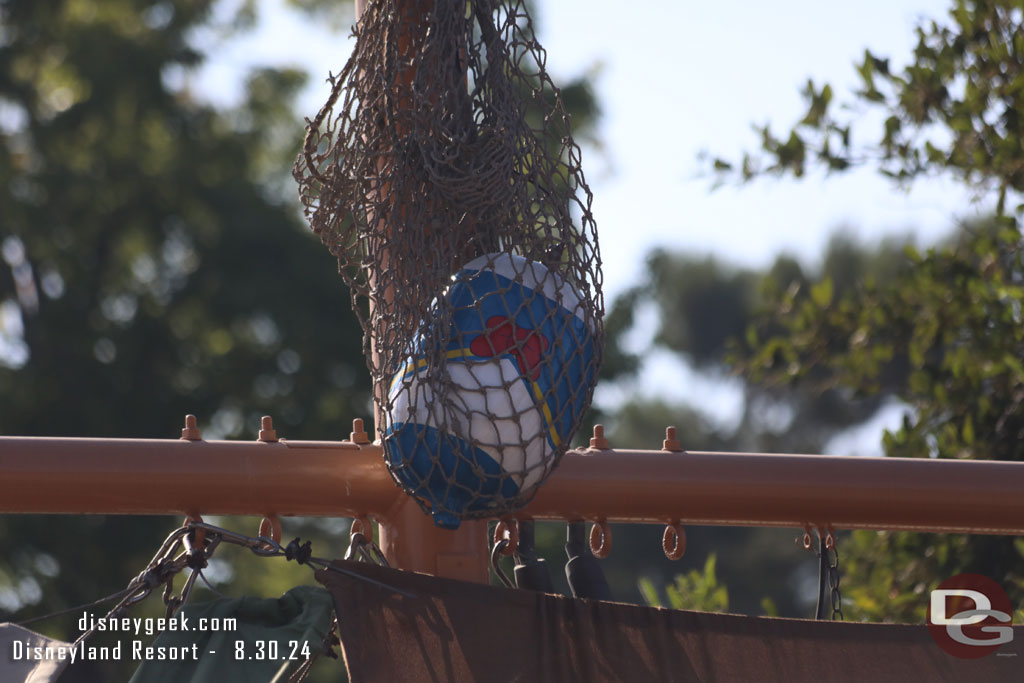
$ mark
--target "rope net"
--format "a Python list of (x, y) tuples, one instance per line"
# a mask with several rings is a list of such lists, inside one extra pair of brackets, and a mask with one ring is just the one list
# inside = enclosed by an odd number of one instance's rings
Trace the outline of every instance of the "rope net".
[(490, 517), (522, 507), (556, 466), (589, 406), (600, 360), (603, 306), (598, 242), (588, 189), (560, 94), (545, 70), (545, 58), (522, 0), (372, 0), (355, 28), (356, 47), (341, 73), (331, 76), (332, 95), (307, 128), (306, 142), (293, 170), (308, 221), (338, 261), (364, 332), (364, 350), (375, 388), (378, 430), (392, 477), (442, 526), (456, 528), (462, 518)]

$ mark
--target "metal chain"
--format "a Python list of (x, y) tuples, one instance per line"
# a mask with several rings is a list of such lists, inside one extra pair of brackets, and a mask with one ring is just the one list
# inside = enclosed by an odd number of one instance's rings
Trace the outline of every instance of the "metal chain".
[[(166, 539), (145, 569), (130, 581), (120, 600), (106, 615), (102, 620), (106, 620), (121, 614), (129, 607), (147, 598), (154, 589), (162, 585), (169, 585), (173, 580), (174, 575), (189, 566), (189, 552), (182, 552), (175, 557), (176, 547), (192, 529), (192, 525), (186, 525), (175, 530)], [(86, 641), (96, 629), (94, 625), (82, 633), (73, 643), (74, 648)], [(170, 592), (165, 587), (165, 598), (170, 599)], [(171, 604), (168, 604), (168, 614), (173, 614)], [(187, 600), (187, 594), (183, 593), (183, 598)], [(191, 583), (186, 587), (191, 591)], [(211, 553), (216, 544), (209, 549)]]
[[(836, 538), (830, 526), (826, 527), (826, 531), (824, 536), (821, 528), (814, 529), (818, 542), (815, 550), (810, 526), (807, 525), (802, 540), (804, 548), (815, 553), (818, 558), (819, 566), (819, 577), (816, 610), (814, 618), (820, 620), (825, 618), (825, 600), (827, 599), (831, 607), (831, 620), (844, 620), (842, 609), (842, 597), (840, 591), (840, 575), (838, 566), (839, 562)], [(797, 538), (798, 544), (802, 539)]]
[[(251, 537), (203, 522), (191, 521), (170, 533), (146, 567), (122, 590), (92, 602), (21, 621), (22, 625), (89, 608), (114, 600), (119, 601), (107, 613), (104, 619), (116, 617), (132, 606), (144, 600), (156, 589), (163, 585), (164, 602), (168, 609), (168, 616), (172, 616), (181, 606), (187, 603), (194, 585), (194, 578), (222, 541), (247, 548), (255, 555), (264, 557), (287, 556), (286, 549), (270, 537)], [(307, 556), (304, 563), (314, 567), (344, 574), (363, 581), (375, 584), (408, 597), (414, 597), (410, 593), (332, 565), (325, 559)], [(173, 580), (175, 575), (188, 567), (194, 571), (179, 596), (173, 598)], [(376, 544), (369, 542), (363, 550), (369, 560), (387, 567), (385, 557)], [(198, 529), (207, 531), (207, 539), (201, 548), (192, 547), (190, 539), (184, 543), (189, 534)], [(85, 630), (74, 643), (82, 643), (95, 632), (95, 627)], [(179, 545), (185, 545), (184, 550), (179, 551)]]
[[(121, 614), (129, 607), (145, 599), (157, 588), (162, 585), (167, 618), (172, 618), (183, 605), (187, 604), (196, 580), (199, 576), (209, 586), (201, 571), (222, 541), (247, 548), (257, 556), (268, 557), (281, 556), (312, 567), (336, 572), (382, 587), (407, 597), (416, 597), (410, 593), (336, 566), (324, 559), (312, 556), (311, 543), (302, 544), (298, 537), (285, 546), (267, 536), (251, 537), (203, 522), (190, 520), (169, 535), (144, 570), (132, 580), (124, 590), (83, 606), (35, 618), (30, 622), (97, 605), (115, 599), (119, 600), (102, 620), (106, 620)], [(381, 549), (371, 540), (358, 533), (353, 535), (348, 560), (354, 551), (358, 559), (386, 567), (388, 563)], [(340, 644), (337, 634), (337, 618), (335, 618), (324, 640), (325, 654), (333, 658), (338, 656), (333, 650), (333, 646)], [(288, 683), (305, 681), (319, 654), (305, 662), (292, 673)], [(174, 576), (186, 568), (193, 569), (179, 596), (173, 597)], [(75, 647), (87, 640), (96, 630), (95, 625), (81, 634), (74, 642)], [(194, 534), (197, 530), (205, 531), (205, 539), (201, 545), (195, 545)]]
[(830, 533), (830, 535), (833, 539), (831, 548), (826, 548), (822, 551), (826, 553), (827, 565), (827, 575), (828, 585), (830, 592), (830, 599), (832, 610), (831, 620), (844, 620), (844, 616), (842, 610), (842, 597), (840, 591), (840, 575), (838, 567), (839, 558), (835, 540)]

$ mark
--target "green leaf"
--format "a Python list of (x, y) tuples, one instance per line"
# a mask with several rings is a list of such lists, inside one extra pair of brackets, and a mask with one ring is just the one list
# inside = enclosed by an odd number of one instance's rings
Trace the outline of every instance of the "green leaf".
[(970, 446), (974, 445), (975, 441), (974, 423), (970, 413), (965, 417), (961, 432), (961, 436), (965, 445)]
[(638, 587), (645, 603), (649, 606), (656, 607), (661, 607), (663, 606), (652, 580), (646, 577), (641, 577), (638, 582)]
[(823, 309), (827, 307), (832, 303), (834, 292), (833, 283), (831, 277), (826, 277), (811, 287), (811, 298), (819, 308)]

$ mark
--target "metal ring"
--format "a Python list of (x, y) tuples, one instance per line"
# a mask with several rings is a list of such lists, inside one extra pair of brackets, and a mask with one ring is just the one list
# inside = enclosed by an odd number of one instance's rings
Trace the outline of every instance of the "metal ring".
[[(201, 527), (196, 528), (191, 530), (194, 535), (193, 537), (193, 541), (196, 547), (202, 548), (206, 538), (206, 533), (205, 529)], [(203, 518), (197, 514), (189, 514), (185, 519), (183, 525), (185, 527), (189, 527), (192, 523), (200, 524), (204, 524)], [(188, 543), (188, 536), (186, 535), (183, 542)]]
[(284, 553), (284, 549), (279, 542), (269, 538), (264, 538), (260, 539), (252, 539), (253, 543), (241, 543), (256, 555), (269, 557), (279, 555)]
[(496, 547), (502, 540), (507, 541), (507, 545), (499, 551), (501, 555), (507, 557), (512, 555), (517, 550), (519, 539), (518, 522), (514, 519), (503, 519), (498, 521), (494, 531), (493, 539), (493, 543)]
[(813, 546), (813, 541), (810, 526), (804, 526), (805, 532), (802, 539), (802, 544), (805, 550), (811, 550)]
[(260, 523), (258, 535), (261, 537), (270, 538), (277, 543), (280, 543), (282, 534), (282, 525), (278, 516), (273, 514), (263, 518)]
[(831, 528), (829, 527), (824, 543), (826, 549), (832, 550), (835, 545), (835, 540)]
[(686, 535), (684, 527), (680, 523), (675, 523), (666, 526), (663, 535), (662, 544), (664, 553), (669, 560), (678, 560), (682, 558), (685, 552), (686, 546)]
[(606, 558), (610, 553), (612, 542), (612, 537), (610, 528), (606, 520), (602, 520), (594, 523), (591, 529), (589, 537), (589, 543), (591, 551), (596, 558)]
[(354, 517), (350, 529), (350, 537), (360, 533), (362, 535), (366, 538), (373, 539), (373, 531), (371, 521), (365, 516)]

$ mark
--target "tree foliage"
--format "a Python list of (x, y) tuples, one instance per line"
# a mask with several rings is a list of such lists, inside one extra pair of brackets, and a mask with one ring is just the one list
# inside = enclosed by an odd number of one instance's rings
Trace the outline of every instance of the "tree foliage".
[[(10, 435), (175, 438), (187, 413), (197, 414), (204, 438), (255, 438), (261, 414), (271, 414), (281, 437), (337, 440), (348, 435), (352, 417), (369, 417), (369, 382), (362, 355), (361, 335), (334, 259), (310, 233), (301, 217), (289, 171), (302, 139), (302, 123), (291, 106), (307, 75), (291, 68), (256, 68), (248, 75), (241, 104), (218, 109), (194, 95), (188, 84), (211, 48), (257, 23), (260, 3), (129, 0), (0, 0), (0, 250), (5, 264), (0, 273), (0, 433)], [(0, 516), (0, 621), (20, 619), (87, 602), (122, 588), (145, 564), (179, 519), (78, 516)], [(313, 574), (226, 550), (217, 553), (220, 588), (231, 593), (276, 594)], [(287, 532), (313, 538), (317, 555), (342, 555), (344, 524), (287, 520)], [(566, 88), (575, 123), (583, 130), (597, 111), (590, 86), (581, 78)], [(76, 638), (73, 620), (39, 625), (58, 637)], [(258, 520), (235, 519), (224, 524), (253, 535)], [(127, 678), (124, 670), (92, 671), (92, 680)], [(319, 12), (327, 3), (302, 1), (292, 3)], [(324, 64), (320, 77), (340, 64)]]
[[(306, 79), (298, 70), (264, 68), (250, 73), (240, 106), (219, 111), (190, 95), (187, 75), (205, 59), (192, 37), (197, 29), (213, 25), (217, 7), (208, 2), (72, 1), (42, 3), (8, 0), (0, 4), (0, 237), (6, 267), (0, 275), (0, 429), (4, 434), (175, 438), (187, 413), (197, 413), (205, 438), (254, 436), (261, 413), (273, 415), (283, 436), (338, 439), (354, 416), (366, 416), (368, 397), (359, 334), (332, 259), (309, 234), (291, 200), (284, 202), (277, 178), (285, 178), (302, 130), (288, 103)], [(0, 535), (7, 549), (0, 557), (0, 613), (13, 620), (87, 602), (122, 588), (146, 563), (178, 519), (8, 516), (0, 519)], [(220, 563), (231, 592), (276, 590), (282, 572)], [(72, 621), (55, 620), (40, 627), (65, 638), (77, 636)], [(108, 670), (92, 678), (124, 679), (126, 671)], [(232, 17), (220, 28), (228, 32), (246, 24)]]
[(148, 3), (67, 1), (54, 6), (25, 2), (4, 3), (5, 42), (0, 51), (0, 98), (12, 124), (4, 130), (0, 152), (0, 202), (4, 207), (3, 252), (10, 269), (2, 284), (8, 348), (0, 372), (1, 428), (7, 433), (172, 437), (185, 412), (195, 412), (212, 432), (234, 437), (252, 429), (261, 412), (273, 412), (293, 435), (340, 433), (353, 410), (364, 413), (366, 391), (357, 387), (364, 374), (342, 285), (332, 273), (331, 259), (306, 232), (293, 207), (267, 191), (262, 174), (277, 162), (270, 153), (281, 148), (274, 136), (283, 126), (297, 140), (301, 129), (286, 104), (306, 78), (296, 71), (263, 69), (249, 76), (246, 100), (237, 111), (218, 112), (168, 83), (167, 73), (197, 67), (202, 57), (189, 43), (188, 32), (209, 19), (207, 2), (152, 6)]
[[(743, 348), (764, 344), (768, 354), (782, 351), (773, 340), (784, 328), (768, 319), (759, 327), (750, 327), (758, 315), (771, 308), (778, 299), (813, 292), (814, 300), (829, 301), (853, 291), (863, 279), (886, 282), (909, 267), (903, 255), (905, 239), (892, 239), (875, 246), (866, 246), (839, 234), (828, 243), (820, 270), (806, 267), (790, 256), (780, 255), (767, 270), (737, 268), (718, 259), (656, 250), (647, 257), (647, 278), (614, 302), (607, 320), (608, 356), (615, 361), (609, 380), (630, 376), (641, 360), (628, 350), (627, 339), (637, 311), (651, 305), (657, 313), (658, 325), (652, 344), (679, 354), (695, 369), (712, 377), (724, 377), (734, 370), (734, 355)], [(719, 434), (712, 440), (716, 449), (818, 452), (835, 433), (871, 417), (886, 400), (886, 396), (851, 396), (850, 392), (836, 385), (810, 390), (804, 385), (750, 381), (741, 372), (743, 399), (739, 424), (731, 434)], [(659, 413), (643, 400), (620, 410), (623, 434), (637, 432), (631, 425), (645, 414)], [(709, 429), (695, 424), (686, 431), (688, 448), (699, 448)], [(693, 420), (677, 412), (676, 417), (689, 424)]]
[[(894, 397), (908, 406), (901, 428), (884, 434), (883, 449), (889, 456), (1001, 460), (1021, 460), (1020, 442), (1024, 435), (1024, 376), (1020, 359), (1024, 357), (1024, 329), (1021, 324), (1024, 273), (1019, 232), (1004, 221), (966, 231), (954, 245), (931, 248), (923, 254), (906, 251), (911, 267), (890, 281), (866, 282), (840, 298), (825, 294), (832, 289), (827, 273), (804, 289), (791, 289), (778, 298), (776, 309), (755, 323), (751, 337), (765, 340), (751, 348), (747, 357), (736, 359), (751, 379), (772, 385), (801, 386), (810, 394), (841, 389), (855, 396)], [(843, 554), (853, 588), (846, 596), (857, 598), (853, 612), (869, 618), (924, 619), (925, 601), (892, 598), (893, 591), (932, 585), (953, 574), (968, 571), (989, 575), (1008, 589), (1016, 601), (1024, 597), (1024, 557), (1011, 538), (978, 536), (954, 537), (856, 533), (853, 552)], [(762, 336), (757, 329), (781, 327), (780, 331)]]
[(728, 611), (729, 599), (727, 587), (719, 583), (716, 573), (716, 556), (713, 552), (707, 557), (702, 571), (694, 570), (676, 576), (673, 584), (666, 586), (665, 591), (667, 606), (661, 599), (656, 588), (651, 580), (645, 578), (640, 580), (640, 589), (648, 605), (662, 607), (723, 613)]
[[(1019, 223), (1006, 210), (1007, 200), (1024, 190), (1024, 152), (1020, 116), (1024, 108), (1024, 46), (1021, 2), (986, 0), (958, 0), (950, 12), (950, 23), (932, 22), (918, 29), (918, 42), (910, 65), (899, 75), (890, 71), (889, 62), (868, 53), (859, 69), (865, 87), (857, 94), (864, 106), (886, 112), (880, 142), (868, 152), (855, 152), (849, 141), (849, 124), (838, 125), (830, 113), (831, 89), (808, 86), (809, 110), (784, 144), (766, 132), (761, 156), (767, 163), (744, 160), (742, 175), (750, 179), (762, 172), (801, 174), (814, 163), (836, 172), (870, 160), (895, 181), (908, 182), (924, 174), (948, 172), (996, 201), (994, 218), (963, 227), (952, 243), (921, 252), (905, 250), (906, 266), (886, 279), (865, 278), (844, 293), (838, 291), (828, 267), (816, 280), (770, 291), (767, 312), (756, 319), (734, 360), (751, 381), (823, 394), (838, 389), (855, 397), (894, 397), (909, 406), (901, 428), (884, 434), (884, 452), (890, 456), (1022, 460), (1020, 445), (1024, 432), (1024, 307), (1024, 264)], [(1015, 603), (1024, 599), (1024, 554), (1011, 537), (856, 533), (845, 558), (853, 614), (863, 618), (917, 621), (923, 619), (927, 602), (916, 596), (957, 572), (988, 574), (1007, 589)]]
[[(764, 174), (802, 176), (808, 168), (817, 165), (838, 173), (862, 164), (875, 164), (880, 172), (902, 183), (937, 173), (948, 173), (984, 194), (994, 193), (1000, 214), (1006, 212), (1007, 201), (1024, 193), (1024, 169), (1021, 165), (1021, 141), (1024, 131), (1024, 6), (1018, 0), (956, 0), (948, 13), (948, 22), (931, 21), (918, 27), (912, 57), (904, 70), (893, 69), (891, 60), (866, 51), (857, 69), (862, 85), (853, 104), (837, 114), (833, 88), (828, 83), (819, 87), (809, 80), (802, 93), (808, 105), (804, 117), (786, 134), (776, 134), (767, 127), (757, 128), (763, 140), (760, 153), (746, 154), (740, 163), (717, 159), (713, 166), (723, 180), (732, 176), (747, 181)], [(867, 145), (856, 141), (855, 119), (877, 113), (883, 117), (882, 128)]]
[[(884, 434), (882, 448), (890, 456), (1020, 460), (1024, 425), (1023, 323), (1024, 279), (1018, 201), (1024, 186), (1024, 151), (1020, 114), (1024, 109), (1024, 4), (1014, 0), (955, 0), (946, 20), (925, 22), (916, 30), (916, 45), (905, 69), (894, 68), (895, 61), (867, 52), (857, 68), (863, 87), (842, 107), (832, 86), (807, 82), (805, 114), (784, 134), (759, 127), (761, 146), (738, 161), (714, 159), (711, 166), (719, 181), (751, 181), (766, 175), (801, 177), (814, 168), (836, 173), (871, 165), (903, 188), (923, 176), (946, 174), (964, 183), (995, 208), (995, 216), (963, 225), (946, 242), (919, 252), (909, 240), (890, 240), (872, 248), (840, 236), (831, 241), (818, 268), (810, 269), (783, 255), (764, 271), (736, 269), (713, 259), (656, 251), (649, 256), (649, 277), (612, 306), (609, 353), (624, 374), (639, 364), (624, 344), (638, 309), (652, 304), (661, 316), (654, 344), (681, 354), (694, 369), (714, 375), (729, 367), (742, 380), (743, 416), (734, 433), (717, 436), (743, 450), (818, 452), (840, 431), (863, 423), (885, 405), (907, 406), (902, 426)], [(859, 532), (841, 538), (847, 615), (870, 620), (923, 621), (928, 590), (959, 571), (987, 574), (1005, 587), (1015, 603), (1024, 599), (1024, 545), (1008, 537)], [(736, 569), (721, 562), (719, 569), (729, 586), (742, 579)], [(641, 401), (624, 407), (621, 415), (653, 411)]]

